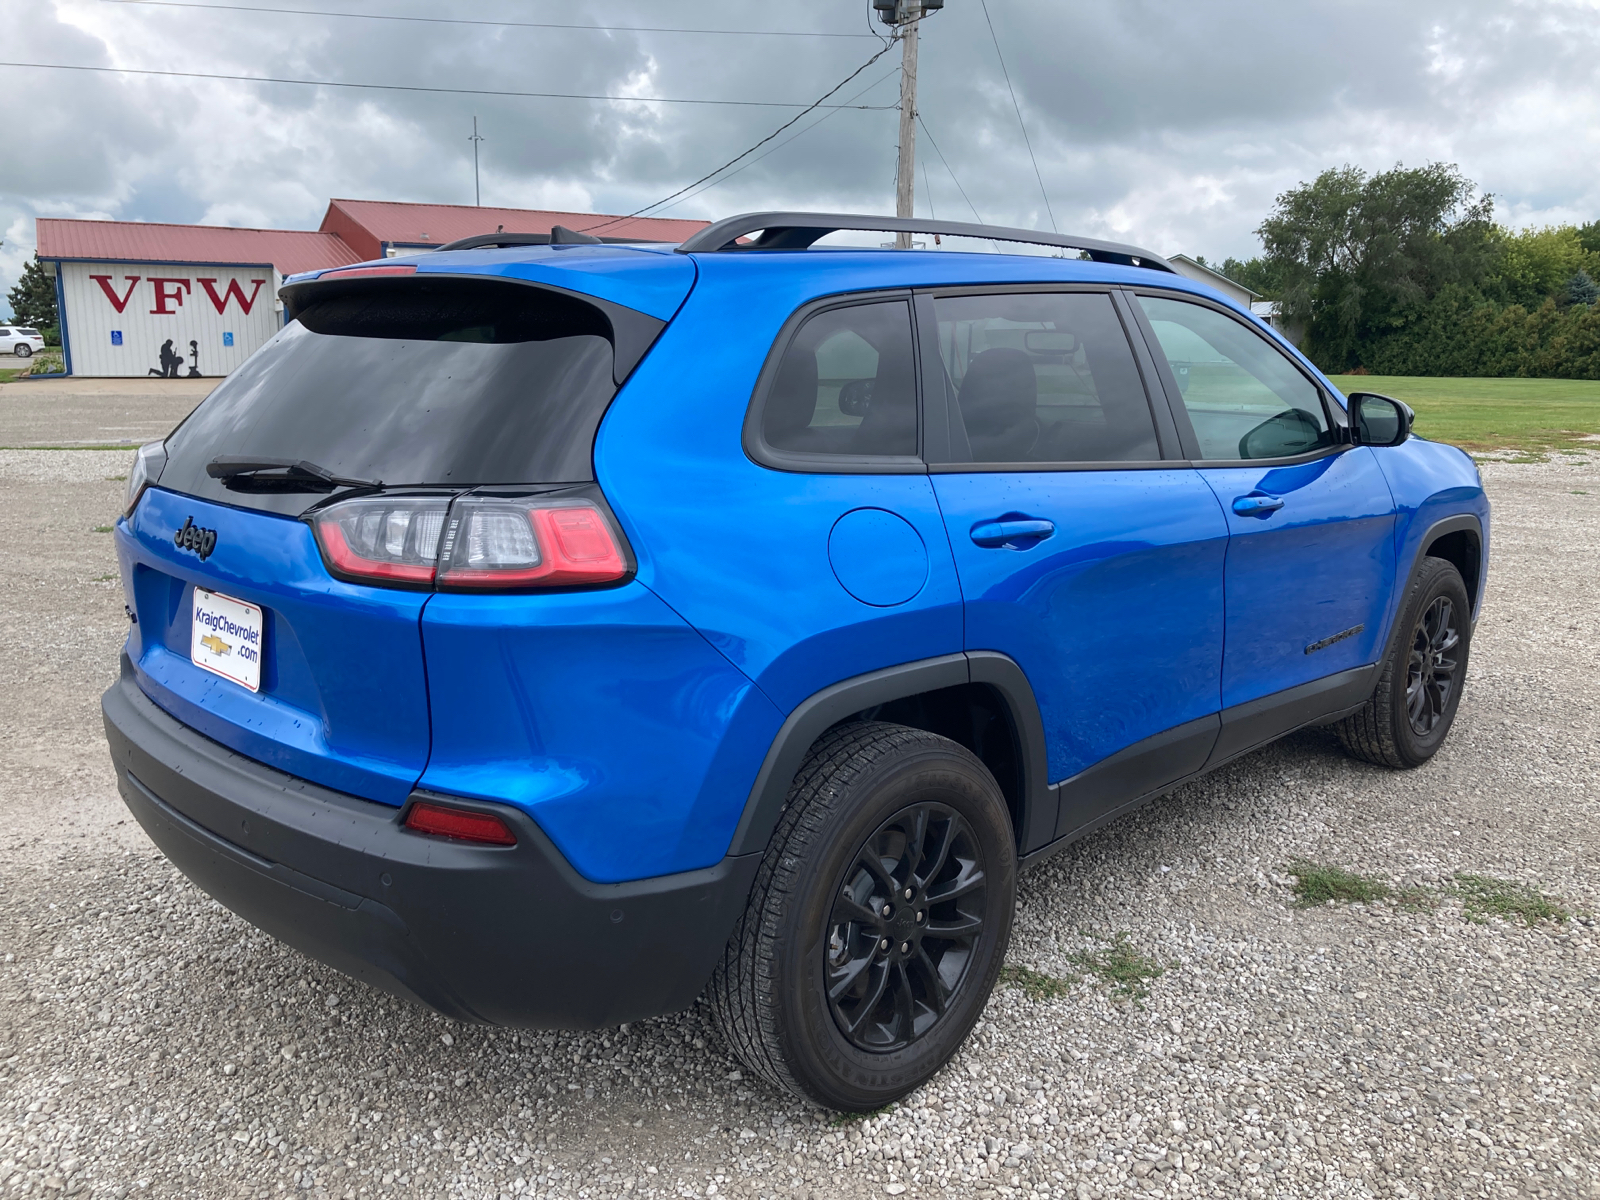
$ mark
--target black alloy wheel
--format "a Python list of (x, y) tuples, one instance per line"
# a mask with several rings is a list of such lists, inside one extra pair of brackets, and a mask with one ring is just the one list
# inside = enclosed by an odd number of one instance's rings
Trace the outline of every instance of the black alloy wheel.
[(1470, 599), (1458, 569), (1445, 559), (1424, 557), (1409, 583), (1372, 696), (1360, 710), (1338, 722), (1334, 728), (1344, 748), (1356, 758), (1400, 770), (1422, 766), (1439, 750), (1452, 726), (1465, 684), (1471, 640)]
[(711, 1013), (731, 1049), (754, 1076), (827, 1107), (852, 1112), (873, 1112), (917, 1089), (956, 1053), (983, 1011), (1004, 961), (1015, 906), (1017, 861), (1014, 829), (1004, 796), (986, 765), (960, 744), (924, 730), (882, 722), (858, 721), (831, 729), (816, 741), (797, 772), (742, 915), (706, 992)]
[(987, 918), (988, 892), (979, 841), (964, 817), (946, 805), (922, 802), (902, 809), (870, 835), (846, 873), (825, 930), (826, 981), (829, 1009), (847, 1041), (862, 1050), (881, 1054), (900, 1049), (926, 1035), (947, 1012), (951, 999), (963, 983)]
[(1458, 663), (1455, 654), (1461, 640), (1456, 625), (1456, 609), (1449, 595), (1436, 596), (1414, 629), (1406, 685), (1406, 708), (1412, 730), (1421, 737), (1431, 734), (1449, 709), (1457, 679)]

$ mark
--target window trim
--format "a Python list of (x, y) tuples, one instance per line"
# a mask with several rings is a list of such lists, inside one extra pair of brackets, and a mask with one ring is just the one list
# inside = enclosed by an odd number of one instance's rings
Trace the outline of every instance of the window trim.
[[(1193, 293), (1139, 285), (1122, 289), (1128, 299), (1128, 308), (1137, 325), (1163, 389), (1187, 459), (1197, 467), (1212, 468), (1261, 467), (1269, 468), (1307, 463), (1352, 449), (1346, 412), (1296, 358), (1227, 306)], [(1256, 459), (1208, 459), (1201, 457), (1199, 442), (1172, 369), (1144, 309), (1136, 300), (1141, 296), (1186, 302), (1215, 311), (1231, 319), (1282, 357), (1313, 387), (1323, 407), (1325, 419), (1336, 440), (1334, 444), (1299, 455)]]
[[(932, 453), (927, 455), (929, 474), (1026, 473), (1178, 469), (1192, 465), (1183, 455), (1177, 427), (1168, 409), (1165, 394), (1152, 389), (1150, 373), (1156, 365), (1147, 359), (1142, 336), (1136, 338), (1117, 285), (1086, 283), (1034, 283), (1026, 284), (978, 284), (918, 288), (915, 293), (925, 315), (918, 328), (929, 327), (934, 336), (924, 339), (920, 355), (925, 379), (937, 368), (942, 377), (944, 366), (937, 342), (937, 326), (932, 310), (933, 302), (942, 297), (1082, 293), (1107, 295), (1124, 334), (1145, 395), (1161, 457), (1157, 459), (1117, 461), (1097, 460), (1032, 461), (1017, 463), (997, 463), (937, 461)], [(959, 415), (952, 409), (957, 400), (941, 385), (941, 422), (946, 432), (941, 458), (949, 454), (948, 432)], [(922, 388), (927, 427), (936, 430), (930, 393)]]
[[(789, 315), (776, 336), (754, 384), (742, 431), (742, 442), (745, 453), (755, 464), (779, 471), (802, 474), (926, 474), (929, 469), (921, 454), (924, 433), (923, 368), (919, 347), (916, 304), (911, 290), (903, 287), (836, 294), (808, 301)], [(905, 303), (911, 325), (914, 399), (917, 427), (917, 453), (909, 456), (855, 456), (809, 453), (776, 449), (765, 441), (762, 429), (764, 410), (781, 362), (802, 326), (814, 317), (828, 311), (894, 301)]]

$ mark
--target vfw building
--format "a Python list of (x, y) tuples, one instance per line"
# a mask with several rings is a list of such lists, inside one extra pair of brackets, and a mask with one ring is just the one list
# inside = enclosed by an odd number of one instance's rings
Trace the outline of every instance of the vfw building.
[[(66, 371), (79, 376), (192, 378), (228, 375), (281, 328), (285, 317), (278, 293), (284, 276), (434, 248), (461, 237), (500, 231), (547, 235), (555, 223), (577, 228), (612, 220), (604, 215), (370, 201), (333, 200), (318, 231), (269, 230), (211, 226), (38, 218), (38, 258), (54, 264)], [(608, 224), (605, 233), (613, 237), (679, 242), (707, 223), (698, 221), (636, 219)]]

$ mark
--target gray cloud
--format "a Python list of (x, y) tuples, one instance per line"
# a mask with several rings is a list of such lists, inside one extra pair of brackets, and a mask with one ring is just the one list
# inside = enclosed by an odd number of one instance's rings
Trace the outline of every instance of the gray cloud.
[[(989, 0), (1059, 226), (1212, 257), (1253, 252), (1253, 230), (1277, 193), (1331, 165), (1453, 160), (1496, 197), (1501, 217), (1528, 224), (1600, 216), (1600, 180), (1587, 168), (1600, 150), (1600, 13), (1594, 0), (1354, 0), (1290, 5), (1228, 0), (1198, 6), (1169, 0)], [(470, 203), (472, 114), (481, 118), (485, 202), (626, 212), (679, 189), (791, 117), (792, 110), (461, 97), (0, 69), (14, 120), (24, 113), (32, 148), (0, 159), (0, 289), (10, 286), (31, 247), (35, 215), (67, 215), (312, 227), (330, 196)], [(808, 102), (852, 70), (876, 48), (867, 40), (494, 29), (117, 5), (100, 0), (0, 1), (9, 35), (4, 59), (465, 87)], [(978, 0), (952, 0), (923, 27), (921, 112), (974, 206), (990, 222), (1042, 226), (1048, 221)], [(758, 207), (892, 208), (896, 114), (885, 109), (814, 114), (737, 176), (671, 207), (670, 215), (711, 217)], [(835, 0), (758, 12), (729, 0), (623, 0), (443, 8), (413, 0), (381, 0), (378, 11), (632, 25), (770, 26), (865, 33), (867, 0)], [(926, 138), (919, 143), (919, 211), (963, 219), (972, 214)], [(893, 52), (840, 95), (886, 107), (898, 98)]]

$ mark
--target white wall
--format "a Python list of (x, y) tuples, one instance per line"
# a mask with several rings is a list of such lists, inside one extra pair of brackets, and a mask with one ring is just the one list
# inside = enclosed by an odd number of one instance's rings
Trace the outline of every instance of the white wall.
[(168, 367), (174, 354), (180, 358), (177, 375), (221, 376), (230, 372), (280, 329), (282, 317), (275, 297), (281, 281), (272, 267), (67, 262), (60, 265), (72, 373), (87, 376), (145, 376), (163, 373), (162, 348), (170, 340)]

